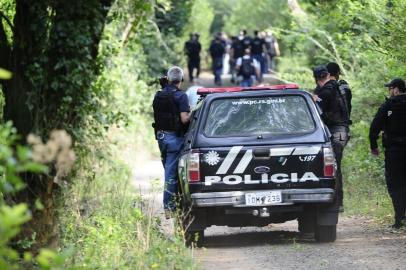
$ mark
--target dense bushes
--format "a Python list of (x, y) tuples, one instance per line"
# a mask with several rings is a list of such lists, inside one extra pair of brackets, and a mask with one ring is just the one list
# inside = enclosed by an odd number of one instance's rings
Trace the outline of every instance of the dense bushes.
[(128, 163), (141, 145), (136, 143), (135, 135), (128, 129), (120, 128), (113, 130), (109, 137), (108, 145), (109, 153), (103, 153), (96, 151), (83, 160), (76, 174), (75, 181), (65, 193), (65, 199), (60, 212), (62, 228), (62, 244), (65, 248), (73, 250), (73, 254), (67, 264), (88, 269), (195, 269), (190, 252), (184, 245), (181, 237), (166, 238), (159, 228), (159, 219), (154, 216), (153, 206), (135, 191), (135, 183)]

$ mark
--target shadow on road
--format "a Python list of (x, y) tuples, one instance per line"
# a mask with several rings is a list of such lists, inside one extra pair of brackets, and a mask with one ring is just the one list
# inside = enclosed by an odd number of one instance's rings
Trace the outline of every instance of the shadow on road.
[(219, 235), (205, 236), (203, 245), (208, 248), (213, 247), (245, 247), (261, 245), (268, 244), (291, 244), (299, 241), (299, 233), (290, 231), (268, 231), (264, 232), (246, 232), (233, 234), (223, 235)]

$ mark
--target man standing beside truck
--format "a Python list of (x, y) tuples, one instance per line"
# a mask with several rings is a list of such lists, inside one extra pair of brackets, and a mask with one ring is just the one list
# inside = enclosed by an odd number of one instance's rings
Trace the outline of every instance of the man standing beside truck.
[(340, 209), (340, 213), (344, 211), (343, 204), (343, 188), (341, 166), (341, 162), (343, 155), (343, 151), (349, 139), (349, 126), (350, 122), (348, 108), (339, 93), (338, 85), (336, 80), (330, 77), (330, 74), (325, 66), (323, 65), (314, 68), (313, 73), (317, 86), (315, 93), (318, 97), (318, 103), (322, 111), (321, 117), (325, 125), (328, 127), (331, 134), (331, 140), (334, 151), (337, 164), (336, 178), (337, 184), (337, 198)]
[(175, 196), (178, 189), (178, 174), (177, 170), (179, 157), (184, 141), (185, 126), (188, 124), (190, 111), (188, 98), (186, 94), (179, 89), (184, 76), (181, 68), (174, 66), (169, 69), (167, 73), (167, 83), (162, 90), (157, 92), (153, 101), (154, 119), (155, 123), (153, 124), (158, 142), (165, 173), (165, 180), (163, 201), (166, 219), (171, 218), (171, 214), (176, 208)]

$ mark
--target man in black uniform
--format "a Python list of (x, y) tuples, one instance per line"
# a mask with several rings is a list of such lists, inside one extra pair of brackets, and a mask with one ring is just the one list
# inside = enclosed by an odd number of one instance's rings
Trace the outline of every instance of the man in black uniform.
[(225, 48), (221, 39), (221, 35), (217, 34), (211, 44), (209, 48), (209, 50), (212, 60), (212, 69), (214, 76), (214, 83), (220, 87), (222, 83), (221, 79), (221, 75), (223, 70), (223, 59), (225, 52)]
[(351, 115), (352, 107), (351, 103), (352, 99), (352, 94), (351, 90), (347, 81), (340, 79), (341, 71), (340, 67), (337, 63), (333, 62), (329, 62), (326, 66), (328, 71), (330, 74), (330, 78), (336, 80), (338, 85), (339, 93), (343, 98), (343, 102), (345, 102), (345, 106), (347, 107), (349, 118)]
[(233, 38), (232, 36), (232, 42), (230, 52), (230, 71), (232, 76), (231, 81), (233, 83), (235, 83), (236, 79), (236, 60), (244, 55), (244, 46), (238, 37), (234, 36)]
[(247, 34), (247, 31), (245, 29), (241, 29), (243, 30), (240, 30), (239, 39), (243, 45), (244, 50), (248, 48), (250, 48), (251, 44), (251, 36), (250, 38)]
[(349, 116), (342, 99), (339, 93), (337, 81), (331, 78), (326, 66), (318, 66), (314, 68), (313, 73), (317, 86), (315, 93), (318, 97), (318, 103), (322, 111), (321, 117), (326, 126), (328, 127), (331, 134), (331, 140), (337, 164), (336, 179), (337, 197), (341, 213), (343, 210), (343, 188), (341, 168), (341, 162), (344, 148), (348, 142), (349, 136)]
[(259, 81), (262, 81), (263, 73), (265, 73), (264, 66), (265, 66), (264, 53), (266, 49), (264, 39), (260, 36), (260, 32), (258, 30), (254, 31), (254, 37), (251, 41), (251, 54), (253, 58), (257, 60), (260, 65), (260, 72)]
[(404, 80), (396, 78), (384, 86), (389, 88), (390, 97), (379, 109), (371, 124), (369, 136), (372, 155), (379, 155), (377, 140), (381, 131), (383, 131), (382, 142), (385, 149), (385, 175), (388, 192), (391, 197), (395, 214), (395, 221), (392, 227), (397, 229), (404, 225), (401, 222), (405, 220), (406, 200), (406, 112), (406, 88)]
[(181, 68), (174, 66), (169, 69), (167, 73), (167, 83), (162, 90), (157, 92), (153, 100), (154, 120), (155, 121), (153, 125), (161, 154), (161, 158), (165, 173), (164, 179), (165, 183), (164, 188), (163, 201), (166, 218), (170, 218), (172, 213), (176, 208), (175, 198), (178, 188), (178, 176), (177, 169), (180, 152), (184, 142), (184, 131), (189, 121), (190, 113), (189, 103), (187, 95), (179, 89), (180, 85), (183, 80), (183, 72)]
[(196, 32), (195, 34), (191, 33), (190, 35), (190, 39), (186, 42), (185, 43), (184, 47), (185, 55), (186, 53), (188, 59), (188, 63), (189, 81), (192, 82), (194, 77), (193, 75), (195, 68), (196, 70), (196, 78), (200, 77), (199, 76), (200, 70), (200, 60), (201, 45), (199, 41), (199, 36)]

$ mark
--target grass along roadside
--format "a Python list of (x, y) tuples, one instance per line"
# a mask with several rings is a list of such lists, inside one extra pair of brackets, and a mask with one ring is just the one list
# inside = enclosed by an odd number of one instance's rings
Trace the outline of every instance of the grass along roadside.
[(393, 209), (391, 201), (386, 188), (384, 173), (383, 153), (382, 148), (380, 157), (373, 157), (370, 153), (368, 137), (369, 123), (360, 120), (351, 127), (352, 136), (345, 150), (342, 164), (344, 181), (344, 196), (345, 214), (350, 215), (359, 215), (373, 218), (375, 222), (381, 225), (385, 225), (393, 223)]
[(83, 159), (73, 183), (66, 192), (65, 202), (60, 211), (60, 223), (62, 230), (62, 244), (64, 248), (73, 250), (73, 256), (68, 260), (67, 265), (79, 267), (81, 269), (197, 269), (196, 265), (192, 258), (191, 251), (185, 247), (182, 237), (175, 236), (169, 240), (159, 231), (159, 219), (154, 216), (151, 209), (134, 190), (130, 182), (132, 175), (129, 165), (120, 158), (128, 156), (119, 150), (131, 146), (127, 144), (135, 140), (126, 138), (135, 138), (134, 133), (121, 129), (115, 129), (110, 137), (111, 141), (103, 143), (113, 146), (106, 148), (112, 151), (95, 152)]

